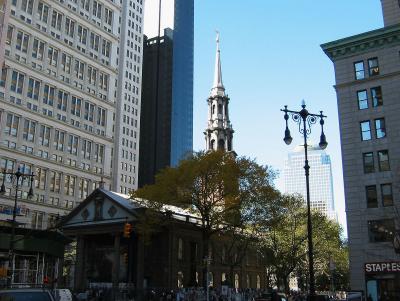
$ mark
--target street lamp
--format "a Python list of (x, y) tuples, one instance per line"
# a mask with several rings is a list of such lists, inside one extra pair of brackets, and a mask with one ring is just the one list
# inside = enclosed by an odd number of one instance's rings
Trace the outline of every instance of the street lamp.
[(306, 108), (305, 103), (303, 99), (301, 111), (294, 111), (288, 110), (286, 104), (281, 111), (285, 113), (284, 117), (286, 125), (284, 141), (287, 145), (291, 145), (292, 139), (288, 125), (289, 115), (299, 126), (299, 132), (303, 135), (305, 155), (305, 165), (306, 189), (307, 211), (307, 224), (308, 248), (309, 270), (309, 287), (310, 301), (315, 300), (315, 284), (314, 267), (313, 252), (312, 229), (309, 182), (309, 171), (310, 167), (308, 162), (307, 143), (307, 138), (311, 133), (311, 126), (319, 120), (321, 127), (321, 133), (319, 145), (321, 149), (325, 149), (328, 143), (327, 143), (323, 128), (324, 124), (324, 119), (325, 117), (320, 110), (320, 114), (311, 114)]
[(2, 184), (0, 188), (0, 194), (5, 194), (6, 191), (5, 186), (5, 178), (8, 176), (11, 182), (15, 181), (16, 184), (14, 201), (13, 216), (11, 226), (11, 236), (9, 244), (9, 266), (8, 270), (9, 272), (9, 276), (7, 280), (8, 282), (8, 286), (11, 286), (13, 271), (14, 273), (14, 246), (15, 234), (16, 218), (17, 206), (18, 192), (20, 181), (22, 186), (23, 181), (29, 179), (30, 181), (30, 188), (28, 194), (29, 198), (33, 197), (33, 187), (34, 173), (28, 174), (22, 173), (19, 167), (16, 172), (7, 172), (5, 168), (1, 173), (3, 177)]

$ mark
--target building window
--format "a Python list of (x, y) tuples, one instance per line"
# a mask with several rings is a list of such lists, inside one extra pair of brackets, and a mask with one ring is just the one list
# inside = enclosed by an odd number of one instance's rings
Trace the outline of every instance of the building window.
[(69, 95), (68, 93), (61, 90), (58, 91), (58, 96), (57, 107), (58, 109), (63, 111), (66, 112), (67, 108), (68, 97)]
[[(7, 159), (3, 158), (5, 159), (1, 159), (0, 164), (1, 171), (11, 172), (11, 173), (15, 172), (14, 168), (15, 164), (15, 161), (9, 160), (11, 159)], [(11, 178), (9, 177), (5, 177), (5, 179), (4, 179), (6, 183), (10, 183), (11, 182)], [(1, 173), (0, 173), (0, 178), (2, 182), (3, 180), (4, 175)]]
[(68, 74), (70, 74), (71, 68), (72, 57), (63, 53), (61, 59), (61, 63), (62, 71)]
[(364, 173), (371, 173), (375, 172), (374, 163), (374, 159), (373, 154), (372, 152), (368, 152), (363, 154), (363, 159)]
[(92, 142), (88, 140), (84, 139), (83, 139), (81, 144), (82, 144), (81, 154), (83, 159), (85, 159), (90, 160), (92, 147)]
[(25, 75), (15, 71), (14, 70), (12, 74), (11, 87), (11, 91), (15, 92), (19, 94), (23, 94), (22, 93), (24, 82)]
[(27, 119), (24, 121), (23, 138), (23, 139), (29, 142), (34, 142), (35, 132), (36, 126), (36, 122)]
[(361, 140), (364, 141), (371, 140), (371, 134), (370, 121), (362, 121), (364, 122), (360, 122), (361, 136)]
[(46, 178), (47, 172), (45, 169), (37, 167), (35, 170), (35, 188), (43, 190), (45, 190)]
[(373, 107), (383, 106), (382, 92), (381, 87), (373, 87), (375, 88), (371, 88), (372, 103)]
[(382, 151), (378, 151), (378, 155), (379, 169), (381, 171), (389, 171), (390, 169), (389, 159), (388, 152), (387, 150), (380, 150)]
[(106, 118), (106, 110), (102, 108), (98, 107), (97, 112), (97, 125), (104, 126), (105, 126)]
[(369, 108), (368, 107), (368, 95), (366, 90), (362, 90), (357, 92), (358, 106), (360, 110)]
[(360, 80), (365, 78), (364, 61), (354, 62), (355, 78), (356, 80)]
[(183, 242), (182, 238), (179, 238), (178, 241), (178, 260), (182, 260), (183, 258)]
[(54, 139), (53, 145), (55, 150), (61, 151), (65, 150), (64, 149), (65, 133), (59, 130), (55, 130)]
[(376, 58), (372, 58), (368, 59), (368, 64), (369, 76), (372, 76), (379, 75), (379, 69), (378, 58), (374, 57)]
[(43, 102), (45, 104), (50, 105), (48, 106), (53, 106), (55, 95), (55, 88), (48, 85), (45, 85), (44, 87)]
[(79, 183), (79, 197), (82, 199), (86, 199), (86, 198), (88, 195), (88, 189), (89, 185), (88, 184), (88, 180), (84, 179), (81, 179)]
[(392, 184), (381, 184), (381, 188), (382, 204), (384, 206), (393, 206), (393, 199), (392, 188)]
[(11, 136), (12, 136), (16, 137), (18, 133), (18, 128), (20, 117), (17, 116), (13, 114), (8, 113), (7, 116), (6, 124), (5, 133)]
[(366, 186), (366, 192), (367, 204), (367, 208), (377, 208), (378, 206), (377, 192), (376, 185), (369, 185), (371, 186)]
[(20, 50), (25, 53), (27, 53), (30, 36), (28, 34), (21, 31), (18, 31), (17, 36), (15, 49)]
[(64, 177), (64, 193), (65, 195), (74, 196), (75, 194), (75, 183), (76, 179), (74, 176), (66, 175)]
[(50, 135), (50, 127), (48, 127), (43, 125), (42, 124), (40, 128), (39, 139), (39, 144), (46, 147), (49, 147)]
[(80, 117), (81, 113), (81, 107), (82, 101), (81, 99), (74, 96), (72, 96), (71, 107), (71, 114), (76, 115), (74, 116)]
[(62, 18), (63, 15), (55, 10), (53, 10), (51, 24), (52, 27), (60, 31), (61, 30)]
[(65, 32), (69, 37), (73, 38), (74, 36), (75, 26), (75, 22), (69, 18), (67, 17), (65, 21)]
[(39, 96), (40, 85), (40, 81), (38, 81), (32, 78), (29, 78), (29, 82), (28, 87), (27, 96), (32, 99), (37, 100), (38, 100)]
[(370, 243), (383, 242), (392, 242), (395, 230), (395, 224), (393, 219), (384, 219), (380, 220), (376, 220), (368, 221), (369, 239)]
[(62, 173), (51, 171), (50, 174), (50, 191), (53, 192), (59, 193), (60, 192), (61, 174)]
[(385, 122), (384, 118), (378, 118), (380, 119), (375, 119), (375, 123), (376, 137), (378, 139), (386, 137), (386, 133)]
[(69, 135), (67, 150), (68, 152), (69, 153), (73, 155), (77, 155), (78, 142), (79, 138), (78, 137), (73, 135)]
[(48, 19), (49, 11), (49, 6), (46, 5), (41, 2), (39, 2), (38, 8), (38, 12), (39, 18), (42, 22), (47, 23)]
[(89, 102), (85, 102), (84, 107), (84, 118), (85, 120), (93, 122), (94, 116), (94, 110), (95, 106)]

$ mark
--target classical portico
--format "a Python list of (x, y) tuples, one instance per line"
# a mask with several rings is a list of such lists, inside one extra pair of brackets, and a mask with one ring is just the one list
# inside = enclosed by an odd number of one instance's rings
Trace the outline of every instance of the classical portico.
[(132, 233), (131, 237), (127, 238), (123, 236), (125, 222), (133, 224), (138, 220), (136, 215), (141, 209), (137, 204), (128, 200), (125, 196), (102, 189), (97, 189), (82, 203), (70, 213), (62, 223), (62, 227), (65, 235), (76, 238), (77, 243), (76, 254), (76, 262), (74, 280), (74, 288), (78, 291), (83, 291), (89, 287), (102, 286), (117, 288), (121, 283), (132, 286), (138, 289), (142, 289), (144, 284), (143, 263), (144, 263), (143, 240), (136, 234)]

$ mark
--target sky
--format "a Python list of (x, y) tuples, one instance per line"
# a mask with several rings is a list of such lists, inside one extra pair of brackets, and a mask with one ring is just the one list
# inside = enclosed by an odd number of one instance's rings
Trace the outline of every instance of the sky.
[[(194, 150), (201, 150), (205, 148), (203, 132), (207, 124), (207, 101), (213, 80), (215, 53), (215, 30), (220, 31), (220, 41), (223, 81), (226, 91), (230, 98), (230, 119), (234, 130), (233, 147), (239, 156), (244, 156), (254, 159), (260, 164), (269, 166), (278, 171), (283, 170), (283, 165), (288, 153), (297, 145), (301, 143), (301, 136), (295, 123), (289, 125), (293, 139), (292, 145), (288, 146), (283, 142), (285, 124), (281, 110), (286, 104), (290, 110), (300, 110), (303, 98), (310, 112), (317, 113), (322, 110), (328, 117), (325, 121), (325, 132), (328, 143), (326, 151), (331, 156), (333, 176), (335, 204), (340, 224), (346, 229), (345, 210), (336, 94), (334, 88), (335, 79), (333, 64), (320, 48), (321, 44), (382, 27), (383, 21), (380, 0), (276, 0), (195, 0), (194, 57), (194, 115), (193, 134)], [(157, 18), (151, 15), (157, 12), (157, 0), (146, 0), (144, 33), (156, 32)], [(163, 12), (163, 23), (171, 27), (173, 18), (166, 8)], [(318, 124), (312, 128), (311, 140), (319, 142), (320, 128)], [(283, 191), (283, 180), (279, 177), (275, 182), (276, 187)], [(166, 7), (172, 8), (171, 0), (164, 0)], [(153, 1), (153, 8), (149, 8)]]

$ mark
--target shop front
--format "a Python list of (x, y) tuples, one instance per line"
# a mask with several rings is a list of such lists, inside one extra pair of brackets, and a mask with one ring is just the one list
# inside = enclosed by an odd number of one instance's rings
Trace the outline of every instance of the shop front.
[(367, 292), (366, 296), (368, 301), (396, 301), (400, 300), (400, 261), (398, 262), (385, 262), (365, 263), (366, 290)]

